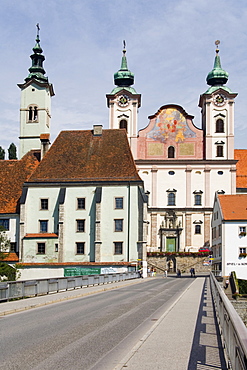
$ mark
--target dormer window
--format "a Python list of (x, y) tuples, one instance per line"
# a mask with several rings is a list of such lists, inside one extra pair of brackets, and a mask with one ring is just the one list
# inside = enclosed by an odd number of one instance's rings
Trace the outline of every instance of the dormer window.
[(34, 105), (30, 105), (32, 106), (29, 106), (28, 111), (28, 122), (37, 122), (38, 120), (38, 107)]

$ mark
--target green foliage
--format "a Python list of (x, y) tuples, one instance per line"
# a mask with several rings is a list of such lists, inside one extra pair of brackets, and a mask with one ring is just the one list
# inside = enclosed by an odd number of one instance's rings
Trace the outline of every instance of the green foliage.
[(4, 160), (5, 156), (5, 151), (0, 145), (0, 160)]
[(9, 160), (13, 159), (17, 159), (17, 149), (14, 143), (11, 143), (8, 149), (8, 156)]
[(17, 270), (15, 266), (11, 266), (9, 265), (5, 262), (0, 262), (0, 281), (15, 281), (16, 279), (17, 274)]
[(240, 294), (247, 294), (247, 280), (238, 279), (239, 291)]

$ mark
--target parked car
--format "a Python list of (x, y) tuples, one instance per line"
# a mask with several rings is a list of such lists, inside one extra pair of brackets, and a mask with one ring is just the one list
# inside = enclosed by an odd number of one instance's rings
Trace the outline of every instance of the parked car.
[(199, 250), (199, 252), (212, 252), (210, 248), (206, 247), (200, 247)]

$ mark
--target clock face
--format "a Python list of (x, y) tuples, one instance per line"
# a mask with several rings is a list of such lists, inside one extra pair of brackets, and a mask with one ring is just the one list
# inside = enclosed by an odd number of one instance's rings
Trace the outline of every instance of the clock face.
[(123, 107), (128, 105), (129, 103), (129, 97), (126, 95), (122, 95), (118, 97), (118, 105)]
[(222, 94), (218, 94), (214, 96), (214, 101), (215, 105), (220, 106), (224, 105), (226, 101), (226, 97)]

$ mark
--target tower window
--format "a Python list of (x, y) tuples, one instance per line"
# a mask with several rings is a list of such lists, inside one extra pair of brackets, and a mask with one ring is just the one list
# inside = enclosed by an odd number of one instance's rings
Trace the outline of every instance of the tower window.
[(195, 234), (201, 234), (201, 225), (195, 225)]
[(33, 105), (31, 105), (30, 107), (29, 105), (28, 112), (28, 121), (31, 122), (37, 122), (38, 118), (38, 107)]
[(195, 194), (195, 200), (194, 198), (195, 202), (195, 205), (202, 205), (202, 198), (201, 194)]
[(217, 145), (216, 150), (217, 151), (216, 154), (217, 157), (223, 157), (224, 156), (223, 153), (223, 146), (221, 145)]
[(217, 119), (216, 124), (216, 133), (224, 133), (224, 121), (221, 119)]
[(168, 149), (168, 158), (175, 158), (175, 148), (173, 146), (169, 146)]
[(168, 206), (175, 206), (175, 203), (176, 197), (174, 192), (169, 192), (168, 195)]
[(127, 121), (123, 119), (122, 119), (119, 124), (119, 128), (121, 129), (125, 129), (127, 132)]

